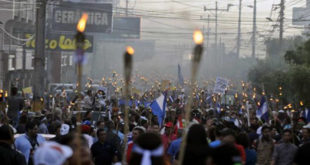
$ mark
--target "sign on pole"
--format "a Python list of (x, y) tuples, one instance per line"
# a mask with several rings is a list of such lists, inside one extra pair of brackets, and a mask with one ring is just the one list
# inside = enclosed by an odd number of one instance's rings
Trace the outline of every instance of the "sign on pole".
[(223, 95), (224, 94), (226, 89), (227, 89), (228, 85), (228, 80), (220, 77), (218, 77), (217, 76), (216, 81), (213, 92), (214, 93)]
[(52, 25), (52, 29), (56, 31), (76, 31), (76, 25), (80, 18), (83, 13), (87, 13), (88, 14), (88, 18), (86, 32), (99, 32), (108, 33), (112, 32), (112, 4), (110, 3), (101, 4), (87, 3), (62, 2), (54, 8), (53, 12)]

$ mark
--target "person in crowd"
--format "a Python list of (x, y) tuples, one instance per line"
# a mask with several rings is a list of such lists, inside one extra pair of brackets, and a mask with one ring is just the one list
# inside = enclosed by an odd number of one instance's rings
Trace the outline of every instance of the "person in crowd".
[(181, 145), (182, 139), (183, 129), (181, 128), (180, 127), (177, 131), (177, 139), (173, 140), (170, 145), (168, 149), (167, 153), (169, 157), (169, 161), (170, 159), (172, 163), (174, 161), (176, 156), (177, 156), (177, 154), (179, 151)]
[(214, 148), (211, 148), (210, 153), (210, 154), (207, 159), (206, 164), (207, 165), (242, 165), (242, 159), (239, 152), (234, 145), (228, 144), (224, 144)]
[(310, 143), (307, 143), (303, 145), (299, 148), (298, 149), (295, 155), (294, 159), (294, 163), (297, 165), (308, 165), (309, 163), (309, 159), (310, 147)]
[(109, 142), (112, 142), (110, 141), (106, 141), (106, 134), (107, 132), (103, 129), (98, 129), (97, 132), (98, 141), (94, 143), (91, 147), (91, 151), (92, 155), (95, 165), (111, 165), (117, 158), (117, 151), (118, 153), (116, 146)]
[(18, 96), (18, 89), (16, 87), (12, 87), (11, 90), (11, 96), (8, 97), (8, 108), (7, 115), (11, 121), (11, 124), (15, 127), (17, 127), (18, 122), (19, 118), (19, 111), (21, 111), (23, 109), (24, 105), (24, 99), (22, 97)]
[(257, 160), (257, 155), (255, 150), (250, 148), (250, 140), (247, 134), (243, 132), (244, 133), (240, 133), (237, 137), (236, 142), (237, 140), (237, 144), (239, 144), (243, 146), (245, 151), (246, 156), (246, 160), (245, 165), (255, 165)]
[(26, 165), (26, 160), (24, 155), (13, 149), (12, 148), (13, 143), (14, 145), (14, 140), (13, 133), (9, 125), (3, 125), (1, 126), (0, 127), (0, 164), (7, 165)]
[(113, 122), (112, 121), (108, 121), (106, 124), (106, 136), (105, 141), (113, 146), (113, 148), (116, 148), (116, 155), (118, 156), (116, 156), (118, 161), (119, 161), (123, 158), (122, 157), (121, 140), (113, 131), (115, 127)]
[(62, 124), (59, 122), (54, 122), (53, 124), (54, 130), (53, 134), (55, 134), (55, 137), (50, 139), (50, 141), (53, 141), (58, 142), (60, 140), (61, 136), (60, 131)]
[(300, 146), (301, 146), (307, 143), (310, 143), (310, 127), (306, 126), (304, 126), (301, 131), (302, 133), (302, 137)]
[(172, 122), (167, 122), (165, 125), (164, 130), (164, 134), (162, 135), (162, 139), (164, 147), (165, 152), (166, 152), (171, 142), (176, 139), (176, 137), (173, 133), (173, 126)]
[(142, 134), (145, 133), (145, 128), (141, 126), (139, 126), (135, 127), (132, 131), (132, 140), (128, 143), (127, 148), (127, 150), (126, 157), (128, 163), (130, 159), (130, 157), (132, 150), (133, 147), (136, 142), (137, 138)]
[(274, 142), (272, 138), (271, 137), (271, 128), (268, 126), (263, 126), (261, 132), (262, 130), (262, 136), (258, 139), (256, 143), (257, 157), (257, 165), (270, 165), (273, 151), (274, 147)]
[(33, 163), (33, 155), (36, 148), (45, 141), (44, 137), (38, 134), (38, 122), (36, 121), (28, 121), (26, 125), (26, 132), (27, 133), (23, 134), (17, 138), (16, 138), (15, 142), (15, 146), (17, 150), (21, 152), (25, 157), (26, 161), (29, 165), (32, 165)]
[(73, 152), (72, 156), (68, 159), (69, 161), (68, 165), (78, 165), (76, 164), (84, 165), (92, 165), (94, 164), (92, 160), (91, 153), (89, 148), (88, 143), (84, 136), (79, 135), (77, 132), (70, 132), (70, 133), (65, 135), (60, 139), (59, 144), (65, 145), (70, 147), (71, 148)]
[(276, 145), (273, 152), (272, 156), (272, 160), (271, 165), (292, 165), (293, 163), (295, 154), (298, 148), (293, 144), (292, 143), (292, 136), (293, 136), (291, 131), (287, 129), (288, 130), (284, 130), (282, 140), (284, 141), (281, 143)]
[(48, 142), (44, 142), (40, 147), (35, 150), (34, 155), (34, 165), (68, 165), (69, 163), (69, 159), (72, 155), (73, 153), (72, 149), (68, 146), (59, 144), (55, 142), (51, 142), (47, 141)]
[(137, 138), (136, 143), (133, 147), (132, 152), (129, 163), (127, 164), (132, 165), (168, 165), (169, 161), (166, 160), (164, 156), (164, 148), (162, 143), (161, 138), (157, 133), (149, 132), (142, 134)]
[(229, 128), (223, 128), (225, 129), (221, 130), (222, 141), (221, 142), (225, 144), (229, 144), (235, 146), (236, 148), (239, 152), (240, 156), (242, 159), (243, 164), (245, 164), (246, 160), (246, 154), (243, 146), (236, 143), (236, 136), (235, 131)]
[[(186, 141), (185, 152), (183, 160), (183, 164), (186, 165), (194, 164), (197, 165), (203, 165), (206, 163), (207, 157), (209, 153), (209, 147), (207, 141), (207, 135), (205, 129), (202, 125), (198, 124), (193, 124), (189, 129)], [(176, 160), (181, 161), (178, 156)]]
[(48, 131), (47, 125), (48, 123), (47, 124), (47, 119), (45, 116), (41, 121), (41, 122), (39, 126), (39, 133), (46, 134), (50, 133)]
[(89, 111), (90, 109), (91, 111), (93, 107), (92, 92), (93, 91), (89, 90), (86, 92), (86, 95), (83, 100), (83, 103), (82, 108)]
[(21, 134), (26, 132), (26, 129), (25, 129), (28, 119), (29, 118), (25, 115), (22, 115), (19, 120), (19, 123), (16, 129), (17, 131), (17, 133)]

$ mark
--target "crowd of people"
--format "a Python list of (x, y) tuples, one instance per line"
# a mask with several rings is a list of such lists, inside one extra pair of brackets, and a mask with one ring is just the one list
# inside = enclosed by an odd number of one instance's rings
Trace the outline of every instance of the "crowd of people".
[[(88, 89), (81, 102), (75, 97), (69, 100), (58, 99), (52, 103), (46, 102), (44, 107), (33, 115), (29, 112), (29, 106), (22, 95), (18, 94), (18, 89), (13, 87), (6, 102), (8, 108), (0, 112), (0, 164), (9, 165), (69, 165), (89, 165), (93, 164), (98, 165), (124, 164), (135, 165), (167, 165), (171, 164), (220, 165), (305, 165), (310, 164), (308, 157), (310, 150), (310, 122), (307, 118), (308, 109), (295, 110), (294, 114), (288, 110), (269, 110), (270, 117), (267, 121), (257, 117), (255, 108), (250, 109), (249, 112), (240, 111), (240, 105), (223, 105), (217, 107), (208, 102), (208, 96), (207, 91), (202, 90), (198, 96), (194, 98), (189, 125), (184, 121), (185, 106), (188, 97), (185, 91), (181, 89), (165, 93), (166, 99), (164, 117), (163, 121), (159, 120), (160, 116), (154, 114), (150, 104), (161, 92), (148, 93), (141, 97), (134, 95), (126, 103), (121, 96), (116, 95), (107, 97), (103, 90), (93, 91)], [(124, 115), (125, 105), (129, 106), (129, 123), (126, 125)], [(182, 143), (184, 143), (184, 158), (180, 154)], [(94, 119), (93, 112), (99, 112), (99, 118)], [(125, 131), (126, 126), (130, 128), (127, 135)], [(126, 135), (129, 141), (124, 140)], [(186, 139), (182, 138), (187, 134)]]

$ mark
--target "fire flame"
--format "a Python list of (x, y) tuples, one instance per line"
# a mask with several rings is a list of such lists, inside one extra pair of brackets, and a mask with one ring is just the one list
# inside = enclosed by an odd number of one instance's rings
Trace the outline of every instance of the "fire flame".
[(129, 55), (133, 55), (135, 51), (133, 48), (134, 47), (128, 46), (127, 45), (126, 51)]
[(83, 13), (83, 14), (79, 21), (77, 25), (77, 30), (80, 32), (84, 32), (85, 30), (88, 17), (88, 14), (87, 13)]
[(199, 30), (195, 30), (193, 34), (193, 39), (195, 43), (199, 45), (203, 43), (204, 38), (202, 32)]

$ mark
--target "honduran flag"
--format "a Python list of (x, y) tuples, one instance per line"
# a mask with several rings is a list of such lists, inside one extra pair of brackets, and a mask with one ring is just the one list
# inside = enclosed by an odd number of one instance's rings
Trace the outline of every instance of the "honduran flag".
[(310, 111), (307, 107), (302, 113), (302, 115), (306, 120), (309, 124), (310, 121)]
[(221, 112), (221, 108), (219, 103), (216, 103), (216, 111), (219, 115)]
[(165, 117), (166, 101), (166, 96), (162, 94), (157, 98), (157, 99), (152, 102), (150, 106), (152, 110), (152, 113), (156, 116), (157, 116), (159, 124), (162, 125), (163, 121)]
[(257, 118), (265, 121), (266, 122), (267, 122), (269, 118), (268, 111), (268, 105), (265, 97), (263, 96), (260, 102), (260, 106), (259, 106), (257, 111), (256, 112), (256, 116)]

